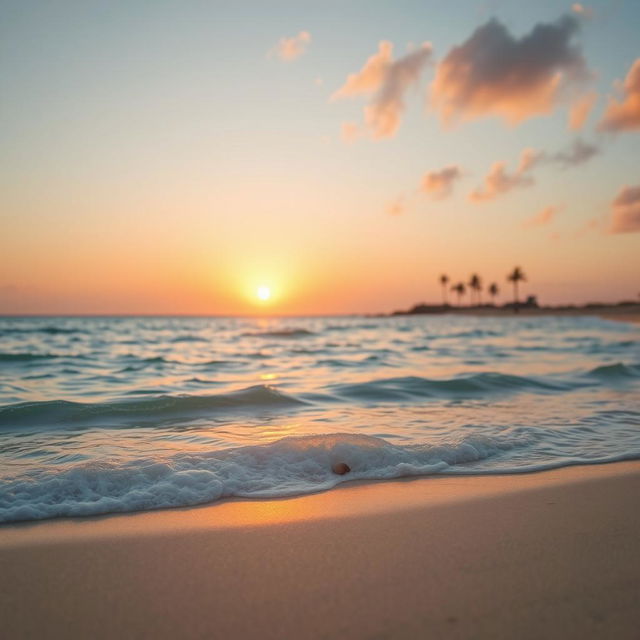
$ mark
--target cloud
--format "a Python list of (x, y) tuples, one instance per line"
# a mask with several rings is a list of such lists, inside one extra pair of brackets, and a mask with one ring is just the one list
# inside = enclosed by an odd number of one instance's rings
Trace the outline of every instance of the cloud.
[(469, 196), (471, 201), (476, 202), (481, 202), (491, 200), (502, 194), (517, 188), (532, 186), (534, 182), (533, 178), (518, 172), (510, 174), (506, 171), (504, 162), (496, 162), (492, 166), (484, 181), (484, 188), (479, 188), (473, 191)]
[(569, 129), (576, 131), (582, 129), (586, 121), (597, 98), (597, 94), (594, 92), (590, 92), (577, 99), (572, 105), (569, 112), (569, 119), (568, 123)]
[(469, 198), (472, 202), (478, 203), (494, 199), (498, 196), (518, 188), (525, 188), (534, 185), (534, 179), (529, 175), (529, 171), (537, 164), (540, 154), (534, 150), (528, 148), (522, 151), (520, 162), (517, 170), (510, 174), (506, 169), (506, 165), (503, 161), (494, 163), (484, 180), (484, 186), (477, 189), (470, 193)]
[(600, 152), (599, 147), (584, 142), (578, 137), (567, 150), (558, 152), (549, 156), (549, 161), (559, 164), (563, 168), (568, 168), (580, 165), (585, 163)]
[(518, 173), (523, 174), (531, 170), (544, 159), (546, 153), (530, 148), (526, 148), (522, 151), (518, 168)]
[(349, 75), (344, 85), (332, 95), (332, 100), (365, 94), (371, 95), (371, 100), (364, 110), (365, 125), (374, 139), (393, 137), (398, 129), (405, 106), (404, 97), (409, 88), (417, 82), (421, 72), (432, 53), (432, 48), (429, 43), (425, 43), (393, 62), (392, 55), (393, 47), (391, 43), (384, 41), (379, 44), (379, 51), (370, 57), (359, 72)]
[(542, 23), (535, 25), (531, 32), (520, 38), (514, 37), (501, 22), (493, 19), (477, 29), (464, 43), (453, 48), (439, 64), (431, 90), (431, 102), (446, 123), (496, 115), (514, 124), (537, 115), (550, 113), (563, 98), (585, 82), (590, 76), (580, 48), (572, 42), (579, 28), (578, 18), (566, 14), (553, 24)]
[(345, 84), (332, 95), (331, 100), (372, 93), (376, 91), (381, 87), (392, 60), (393, 44), (387, 41), (381, 41), (378, 46), (378, 52), (370, 57), (359, 72), (348, 75)]
[(304, 54), (312, 39), (310, 33), (306, 31), (301, 31), (296, 36), (288, 37), (284, 37), (280, 39), (275, 49), (276, 54), (283, 60), (288, 61), (292, 61)]
[(611, 204), (611, 223), (609, 229), (610, 233), (625, 233), (640, 232), (640, 185), (636, 186), (625, 186), (616, 197)]
[(394, 136), (399, 126), (401, 115), (404, 110), (404, 95), (411, 86), (416, 83), (425, 64), (432, 53), (431, 44), (425, 43), (422, 46), (394, 62), (389, 67), (379, 91), (374, 97), (370, 105), (365, 108), (365, 122), (370, 127), (373, 137), (377, 139)]
[(462, 175), (461, 168), (455, 165), (450, 165), (438, 171), (432, 171), (428, 172), (423, 176), (421, 184), (421, 191), (428, 194), (434, 199), (441, 199), (450, 195), (452, 191), (455, 181), (459, 179)]
[(504, 162), (497, 162), (493, 164), (484, 181), (484, 186), (475, 190), (468, 196), (472, 202), (481, 202), (491, 200), (514, 189), (532, 186), (535, 182), (531, 174), (532, 170), (538, 167), (552, 164), (564, 169), (572, 168), (585, 163), (600, 152), (600, 148), (577, 138), (567, 149), (552, 153), (526, 148), (522, 151), (517, 169), (513, 172), (509, 173)]
[(542, 226), (547, 224), (551, 222), (555, 217), (559, 210), (559, 208), (551, 205), (544, 208), (539, 212), (529, 219), (524, 222), (524, 227), (533, 227)]
[(607, 131), (618, 131), (640, 129), (640, 57), (633, 63), (621, 87), (622, 93), (621, 102), (615, 98), (610, 98), (608, 105), (603, 118), (599, 125), (599, 129)]

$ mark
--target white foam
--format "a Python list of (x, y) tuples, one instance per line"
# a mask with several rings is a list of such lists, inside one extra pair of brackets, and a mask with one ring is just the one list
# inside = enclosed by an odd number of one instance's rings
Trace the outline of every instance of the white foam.
[[(144, 459), (122, 466), (102, 463), (78, 465), (56, 473), (41, 473), (7, 483), (0, 499), (0, 521), (28, 520), (61, 516), (95, 515), (103, 513), (142, 510), (207, 503), (225, 497), (280, 497), (325, 490), (350, 479), (378, 479), (443, 472), (453, 466), (484, 459), (499, 451), (515, 446), (519, 443), (474, 436), (447, 446), (397, 446), (377, 437), (349, 434), (331, 434), (315, 436), (289, 437), (267, 445), (251, 446), (207, 453), (180, 453), (164, 460)], [(332, 472), (332, 466), (339, 462), (346, 462), (352, 471), (343, 477)]]

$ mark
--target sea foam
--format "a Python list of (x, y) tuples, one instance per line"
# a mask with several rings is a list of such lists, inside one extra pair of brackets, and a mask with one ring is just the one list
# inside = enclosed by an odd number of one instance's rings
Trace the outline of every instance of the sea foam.
[[(334, 434), (285, 438), (266, 445), (249, 446), (207, 453), (180, 453), (160, 461), (155, 458), (142, 458), (132, 463), (119, 466), (105, 462), (77, 465), (65, 471), (53, 474), (43, 473), (5, 483), (0, 500), (0, 522), (68, 516), (90, 515), (202, 504), (226, 497), (283, 497), (328, 489), (344, 481), (355, 479), (380, 479), (441, 473), (463, 464), (485, 459), (495, 454), (528, 443), (527, 437), (497, 439), (474, 435), (444, 446), (396, 446), (382, 439), (364, 435)], [(344, 477), (331, 472), (333, 465), (340, 462), (347, 463), (352, 471)]]

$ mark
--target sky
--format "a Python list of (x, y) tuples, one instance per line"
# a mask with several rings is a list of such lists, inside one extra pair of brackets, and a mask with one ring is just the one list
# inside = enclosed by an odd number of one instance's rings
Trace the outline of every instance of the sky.
[(607, 0), (584, 3), (506, 0), (299, 2), (146, 1), (0, 2), (0, 314), (301, 314), (374, 313), (441, 301), (440, 274), (448, 274), (452, 284), (479, 273), (485, 286), (497, 282), (502, 303), (512, 296), (506, 275), (518, 264), (528, 277), (521, 290), (548, 305), (638, 298), (640, 285), (640, 2)]

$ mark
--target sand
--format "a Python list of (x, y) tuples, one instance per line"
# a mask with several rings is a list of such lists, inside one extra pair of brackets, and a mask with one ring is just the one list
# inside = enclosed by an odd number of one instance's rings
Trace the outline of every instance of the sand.
[(435, 477), (409, 481), (348, 485), (326, 493), (284, 500), (226, 502), (204, 507), (87, 519), (74, 519), (0, 527), (1, 623), (4, 638), (528, 638), (637, 638), (640, 627), (640, 462), (627, 462), (515, 476)]

